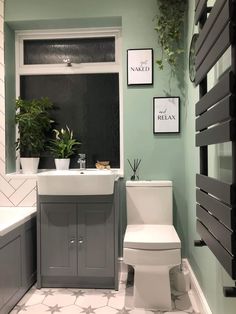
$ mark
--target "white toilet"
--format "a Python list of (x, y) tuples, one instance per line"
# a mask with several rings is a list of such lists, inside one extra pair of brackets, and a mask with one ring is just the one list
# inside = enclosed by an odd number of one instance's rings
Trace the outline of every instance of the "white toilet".
[(135, 271), (134, 280), (134, 306), (140, 308), (159, 310), (172, 310), (169, 270), (175, 266), (180, 265), (181, 261), (181, 243), (179, 238), (173, 225), (172, 204), (172, 181), (126, 181), (127, 212), (127, 227), (124, 240), (124, 262), (129, 265), (133, 266)]

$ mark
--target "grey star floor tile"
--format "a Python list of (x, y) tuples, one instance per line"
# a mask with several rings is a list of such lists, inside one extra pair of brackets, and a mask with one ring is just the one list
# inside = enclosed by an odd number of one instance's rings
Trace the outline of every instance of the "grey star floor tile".
[(51, 289), (49, 290), (40, 291), (42, 292), (40, 293), (46, 297), (49, 296), (53, 296), (55, 292), (56, 291), (52, 291)]
[(49, 306), (49, 309), (45, 311), (50, 312), (50, 314), (58, 313), (61, 312), (62, 307), (60, 307), (56, 304), (55, 306)]
[(116, 295), (117, 294), (111, 291), (107, 291), (109, 292), (104, 292), (104, 295), (102, 296), (109, 298), (107, 299), (114, 298)]
[(77, 290), (79, 291), (70, 291), (71, 295), (76, 297), (77, 298), (81, 297), (85, 295), (85, 292), (81, 290)]
[(52, 289), (48, 288), (38, 289), (34, 285), (31, 289), (14, 308), (9, 314), (48, 314), (76, 314), (80, 313), (87, 314), (194, 314), (188, 293), (179, 292), (174, 290), (172, 292), (172, 296), (173, 310), (168, 312), (166, 311), (153, 311), (142, 309), (137, 309), (133, 307), (133, 287), (128, 285), (128, 287), (125, 279), (128, 275), (124, 274), (121, 280), (119, 291), (107, 289), (82, 289), (68, 288)]
[(82, 312), (80, 313), (91, 314), (97, 314), (95, 312), (96, 308), (93, 308), (90, 306), (86, 308), (82, 308)]

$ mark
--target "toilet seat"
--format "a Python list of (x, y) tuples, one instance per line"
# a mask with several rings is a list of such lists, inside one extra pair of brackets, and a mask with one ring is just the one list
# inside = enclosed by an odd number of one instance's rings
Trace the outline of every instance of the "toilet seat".
[(125, 233), (124, 244), (124, 248), (136, 249), (147, 250), (164, 250), (181, 249), (181, 242), (175, 229), (173, 225), (160, 225), (154, 224), (156, 225), (144, 224), (139, 224), (137, 225), (128, 225)]

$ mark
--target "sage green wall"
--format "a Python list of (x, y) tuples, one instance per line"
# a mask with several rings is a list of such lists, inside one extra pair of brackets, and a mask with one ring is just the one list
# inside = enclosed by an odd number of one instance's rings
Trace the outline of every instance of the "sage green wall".
[[(185, 163), (186, 167), (185, 171), (186, 175), (186, 196), (188, 216), (187, 227), (189, 231), (188, 238), (187, 255), (195, 273), (213, 314), (236, 314), (236, 299), (228, 299), (223, 297), (223, 286), (234, 286), (234, 284), (211, 252), (207, 247), (199, 248), (195, 248), (193, 245), (193, 241), (200, 238), (199, 237), (196, 232), (195, 193), (195, 175), (198, 170), (199, 161), (198, 156), (198, 149), (194, 147), (195, 119), (195, 104), (198, 99), (198, 88), (195, 88), (193, 84), (191, 84), (186, 73), (187, 90), (186, 119), (186, 129), (184, 134), (185, 138)], [(194, 1), (189, 1), (188, 28), (188, 42), (189, 44), (194, 29), (193, 25), (194, 7)], [(215, 162), (211, 160), (210, 162)]]
[(172, 77), (170, 90), (170, 72), (167, 68), (160, 72), (155, 64), (154, 69), (154, 86), (148, 87), (127, 87), (126, 76), (126, 49), (131, 48), (154, 48), (154, 55), (157, 56), (158, 49), (157, 44), (157, 36), (154, 28), (155, 24), (153, 20), (157, 11), (157, 5), (156, 0), (98, 0), (20, 0), (7, 0), (5, 6), (5, 20), (9, 26), (16, 29), (28, 28), (56, 28), (76, 26), (91, 26), (122, 25), (122, 34), (123, 88), (124, 114), (124, 139), (125, 161), (125, 176), (130, 177), (130, 171), (126, 158), (143, 158), (140, 167), (140, 179), (169, 179), (174, 181), (174, 214), (175, 224), (180, 235), (184, 248), (187, 237), (187, 215), (185, 203), (185, 196), (184, 135), (185, 129), (184, 125), (185, 103), (183, 99), (181, 105), (181, 133), (174, 135), (153, 135), (152, 128), (152, 101), (154, 96), (164, 96), (169, 93), (174, 96), (180, 95), (179, 85), (183, 85), (183, 81), (178, 82)]

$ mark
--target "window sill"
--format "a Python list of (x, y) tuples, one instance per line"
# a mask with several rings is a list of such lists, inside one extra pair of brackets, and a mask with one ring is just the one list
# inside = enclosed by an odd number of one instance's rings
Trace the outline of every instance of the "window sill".
[[(37, 175), (40, 173), (52, 170), (56, 170), (54, 169), (41, 169), (35, 174), (23, 174), (20, 170), (20, 172), (7, 173), (6, 176), (7, 178), (12, 179), (37, 179)], [(110, 169), (112, 170), (121, 178), (125, 177), (124, 176), (124, 174), (122, 170), (120, 169)], [(72, 170), (71, 168), (70, 170)], [(74, 170), (76, 170), (75, 168)]]
[(45, 171), (49, 171), (46, 169), (42, 169), (44, 170), (39, 170), (38, 173), (34, 174), (23, 174), (20, 170), (19, 172), (7, 173), (5, 176), (10, 179), (37, 179), (37, 174)]

